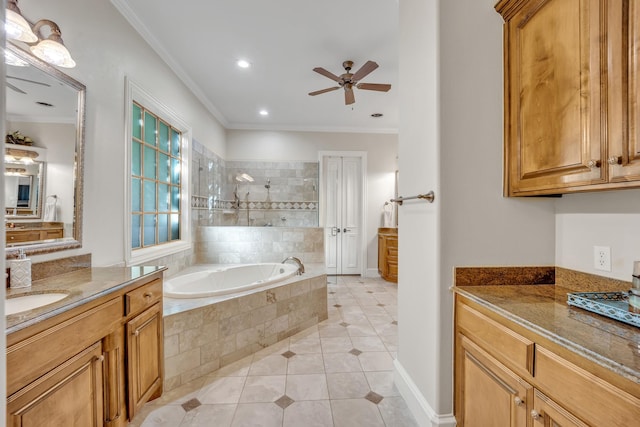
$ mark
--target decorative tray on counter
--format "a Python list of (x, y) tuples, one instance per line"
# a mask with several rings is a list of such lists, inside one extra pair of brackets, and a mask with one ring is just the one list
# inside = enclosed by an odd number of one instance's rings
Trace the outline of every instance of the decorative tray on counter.
[(577, 307), (638, 327), (640, 327), (640, 314), (629, 311), (629, 295), (625, 292), (585, 292), (581, 293), (567, 293), (567, 304)]

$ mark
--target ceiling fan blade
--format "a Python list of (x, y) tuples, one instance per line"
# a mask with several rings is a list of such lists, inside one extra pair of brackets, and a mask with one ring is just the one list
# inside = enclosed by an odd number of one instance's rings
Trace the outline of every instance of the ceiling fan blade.
[(28, 93), (11, 84), (7, 82), (6, 81), (6, 86), (15, 91), (22, 94), (26, 94)]
[(352, 76), (351, 80), (356, 82), (360, 80), (377, 68), (378, 68), (378, 64), (372, 61), (368, 61)]
[(328, 92), (336, 90), (340, 88), (340, 86), (335, 86), (337, 87), (333, 87), (320, 90), (312, 92), (309, 93), (310, 96), (313, 96)]
[(341, 82), (341, 81), (340, 77), (339, 77), (325, 69), (321, 67), (317, 67), (312, 70), (337, 82)]
[(48, 87), (51, 87), (51, 85), (47, 83), (40, 82), (32, 80), (21, 78), (7, 75), (6, 78), (8, 79), (12, 79), (21, 81), (31, 83)]
[(391, 84), (385, 84), (365, 83), (359, 83), (361, 84), (357, 84), (357, 88), (360, 89), (368, 90), (381, 91), (386, 92), (390, 90), (391, 86)]
[(351, 87), (345, 87), (345, 105), (349, 105), (355, 103), (355, 98), (354, 93)]

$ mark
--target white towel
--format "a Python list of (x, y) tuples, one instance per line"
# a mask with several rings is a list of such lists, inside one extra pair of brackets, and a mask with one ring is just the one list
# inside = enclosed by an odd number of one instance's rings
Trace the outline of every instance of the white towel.
[(45, 204), (43, 219), (44, 222), (56, 222), (56, 215), (57, 211), (56, 207), (57, 201), (57, 197), (53, 197), (49, 196)]
[(388, 228), (393, 228), (394, 226), (394, 206), (392, 203), (386, 202), (383, 207), (383, 227)]

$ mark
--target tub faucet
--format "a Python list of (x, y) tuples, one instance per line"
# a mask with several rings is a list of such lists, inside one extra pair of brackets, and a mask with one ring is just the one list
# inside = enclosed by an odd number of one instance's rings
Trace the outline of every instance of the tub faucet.
[(292, 256), (288, 257), (282, 261), (283, 264), (290, 260), (295, 262), (298, 266), (297, 275), (301, 275), (306, 272), (303, 264), (299, 258)]

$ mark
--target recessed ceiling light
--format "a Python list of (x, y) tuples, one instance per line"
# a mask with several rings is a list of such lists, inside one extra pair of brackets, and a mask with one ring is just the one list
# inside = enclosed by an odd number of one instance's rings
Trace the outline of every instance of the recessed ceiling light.
[(372, 116), (370, 117), (377, 118), (383, 117), (383, 114), (381, 113), (374, 113), (370, 115)]
[(268, 116), (269, 114), (269, 112), (268, 111), (263, 109), (264, 110), (260, 110), (259, 113), (262, 116)]
[(243, 59), (241, 59), (236, 62), (236, 63), (238, 67), (243, 68), (249, 68), (251, 64), (247, 61)]

